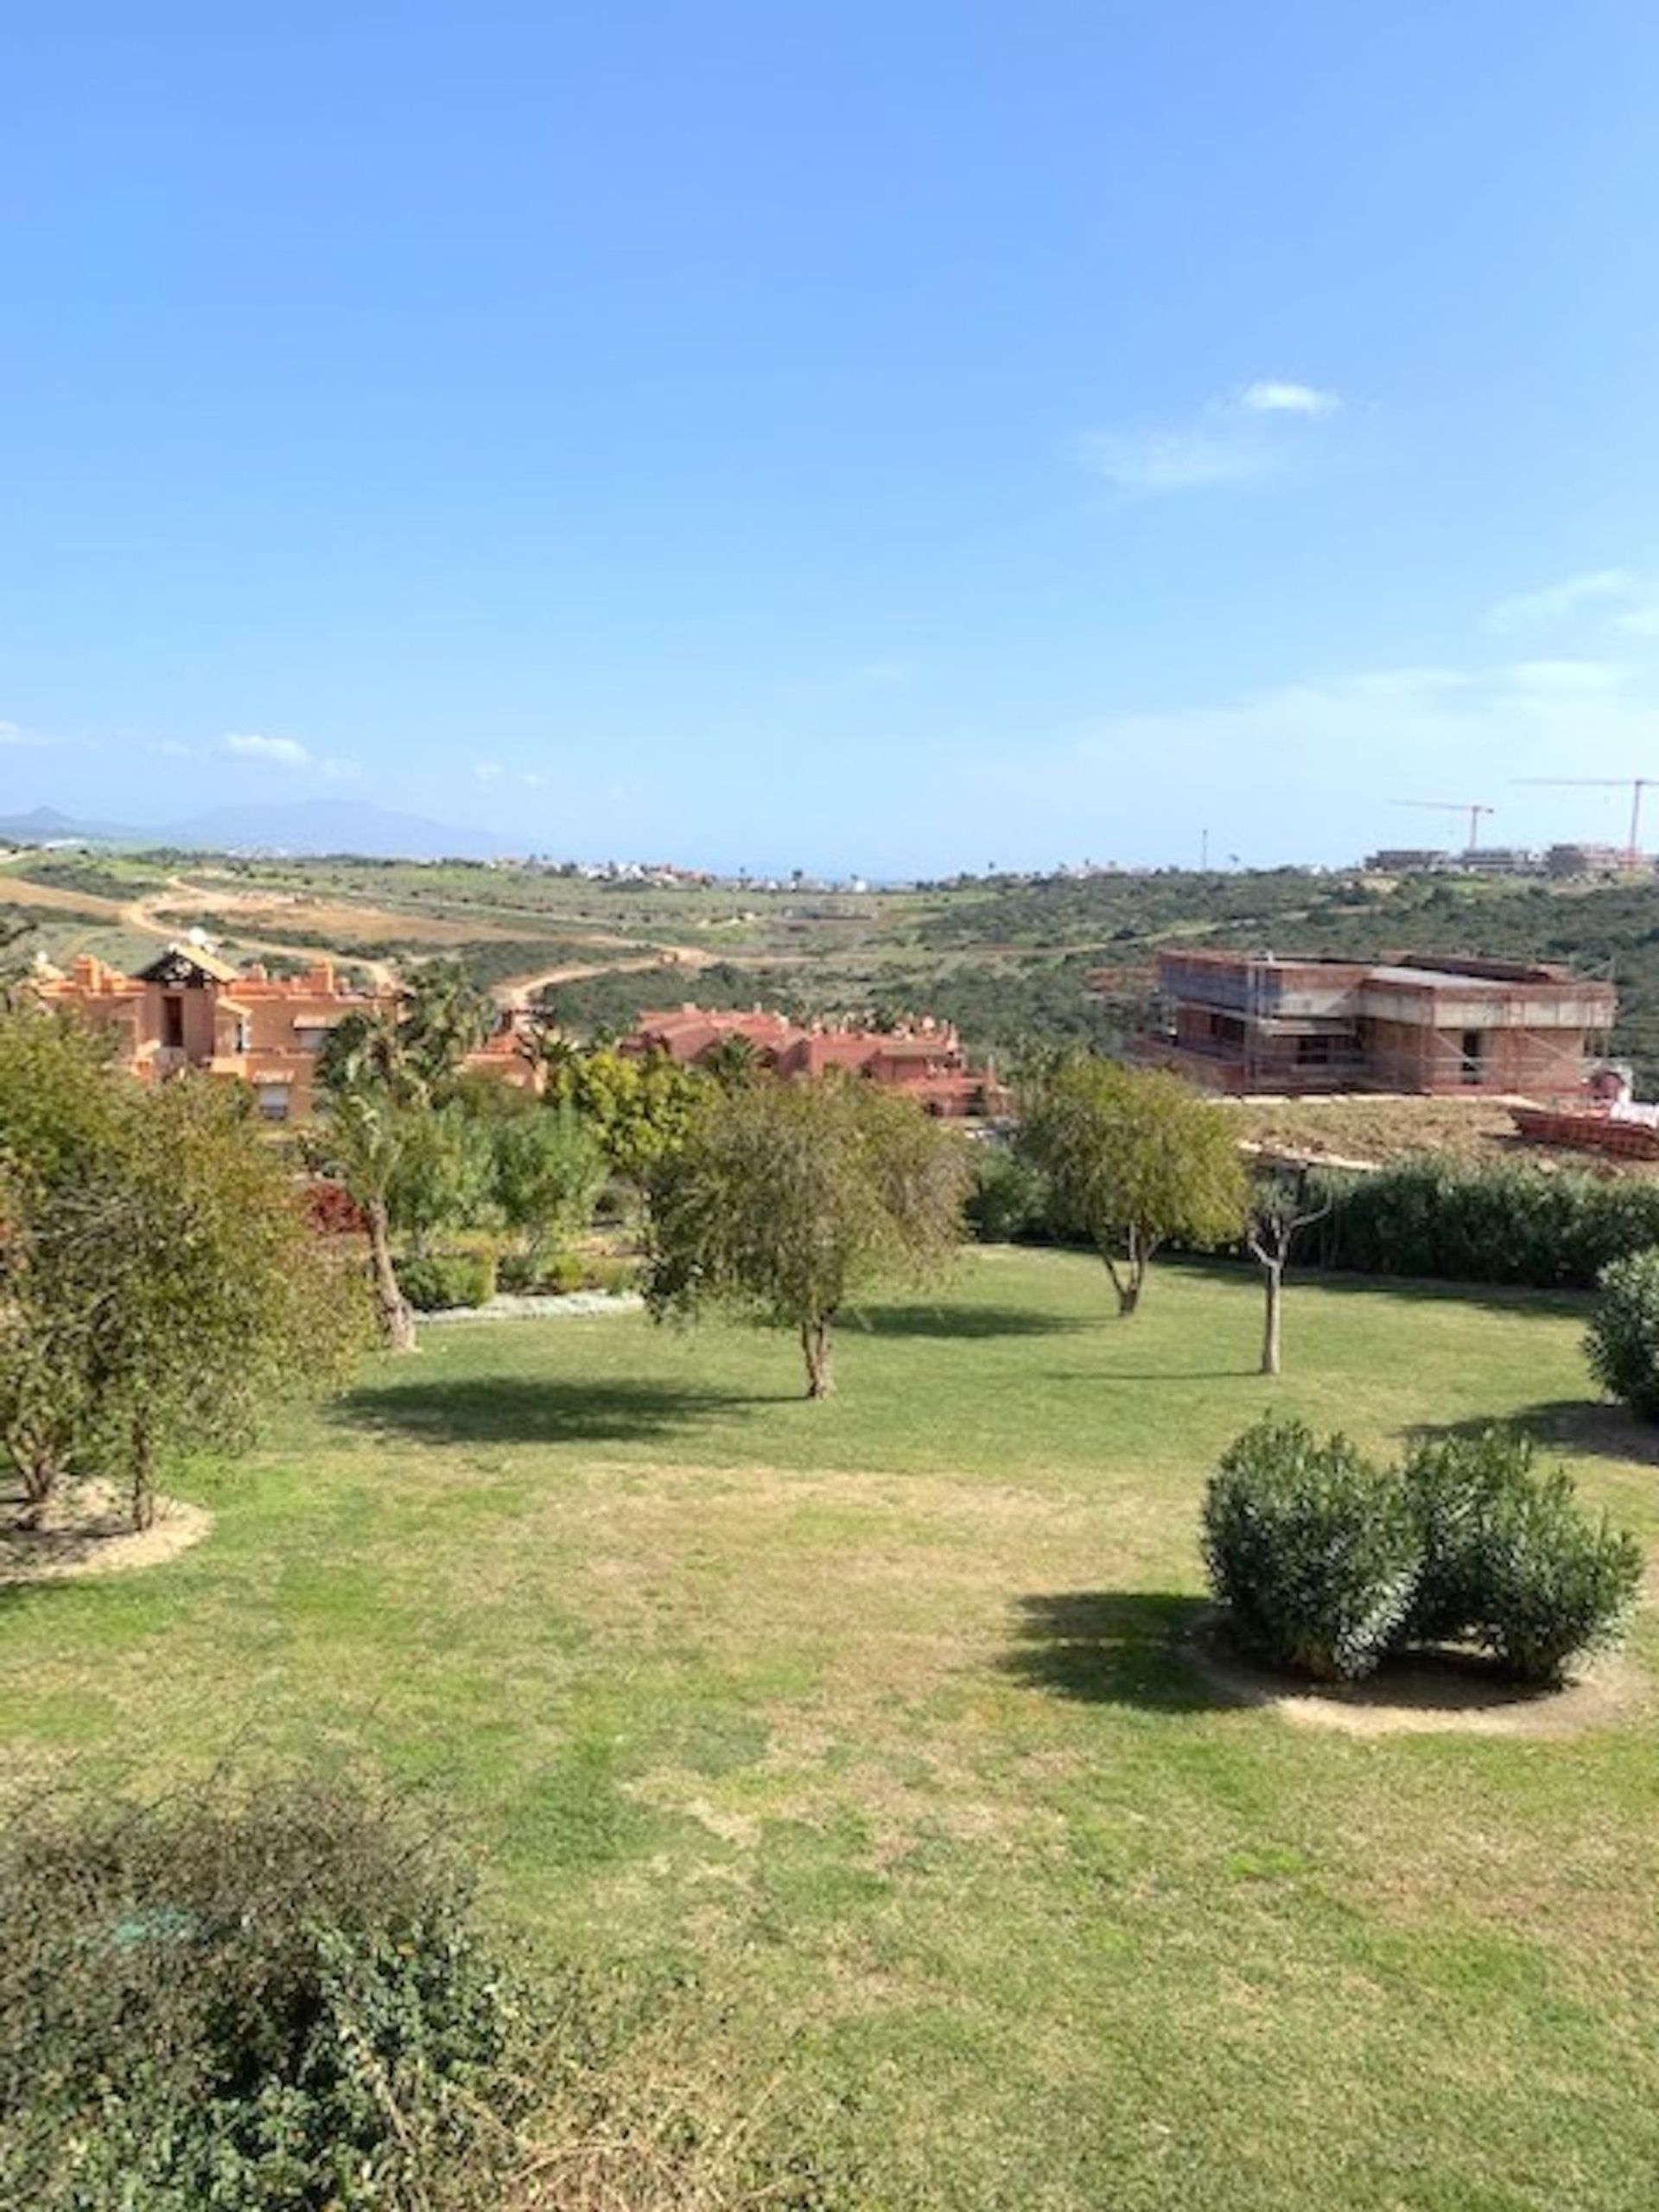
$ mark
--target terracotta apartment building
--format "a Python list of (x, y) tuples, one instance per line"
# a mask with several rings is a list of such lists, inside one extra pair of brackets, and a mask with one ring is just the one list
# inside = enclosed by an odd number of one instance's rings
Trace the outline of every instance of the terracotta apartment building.
[(1350, 1090), (1440, 1095), (1503, 1094), (1548, 1101), (1581, 1098), (1594, 1060), (1604, 1051), (1617, 1007), (1613, 988), (1553, 964), (1409, 955), (1378, 963), (1194, 950), (1160, 955), (1158, 982), (1166, 1015), (1163, 1033), (1139, 1040), (1135, 1056), (1169, 1066), (1205, 1087), (1230, 1092), (1287, 1093)]
[(638, 1053), (661, 1051), (683, 1065), (699, 1065), (728, 1038), (742, 1038), (754, 1049), (759, 1065), (785, 1078), (817, 1076), (836, 1067), (913, 1096), (929, 1112), (943, 1118), (979, 1118), (1005, 1111), (1007, 1096), (992, 1072), (970, 1069), (955, 1027), (927, 1019), (886, 1031), (823, 1023), (797, 1024), (780, 1014), (756, 1008), (747, 1013), (702, 1008), (690, 1002), (675, 1009), (645, 1013), (622, 1049)]
[[(273, 977), (257, 963), (238, 970), (202, 944), (172, 944), (155, 962), (132, 976), (118, 973), (92, 956), (78, 957), (67, 973), (40, 970), (36, 986), (45, 1004), (108, 1026), (116, 1033), (119, 1060), (142, 1081), (159, 1081), (188, 1067), (245, 1080), (252, 1086), (261, 1115), (274, 1122), (302, 1119), (313, 1110), (316, 1057), (328, 1032), (349, 1013), (388, 1002), (385, 996), (344, 986), (325, 957), (300, 976)], [(514, 1036), (505, 1033), (493, 1039), (467, 1063), (522, 1084), (534, 1082), (534, 1071), (517, 1052)]]

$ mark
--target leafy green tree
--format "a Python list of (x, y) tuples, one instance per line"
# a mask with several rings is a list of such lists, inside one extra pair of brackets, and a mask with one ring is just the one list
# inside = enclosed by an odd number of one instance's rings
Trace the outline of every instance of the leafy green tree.
[(44, 1518), (66, 1474), (102, 1472), (128, 1484), (136, 1526), (151, 1519), (156, 1467), (189, 1451), (240, 1449), (273, 1400), (331, 1384), (354, 1351), (362, 1301), (307, 1224), (284, 1160), (261, 1137), (241, 1093), (205, 1079), (184, 1079), (145, 1091), (28, 1014), (22, 1030), (0, 1020), (0, 1102), (13, 1096), (20, 1067), (52, 1089), (60, 1125), (0, 1110), (0, 1141), (6, 1148), (0, 1273), (0, 1434), (22, 1477), (31, 1517)]
[(1123, 1317), (1137, 1311), (1153, 1259), (1170, 1242), (1209, 1248), (1232, 1243), (1244, 1232), (1248, 1196), (1245, 1175), (1224, 1111), (1205, 1102), (1173, 1076), (1160, 1071), (1132, 1069), (1093, 1058), (1066, 1060), (1035, 1088), (1020, 1134), (1021, 1148), (1048, 1178), (1056, 1228), (1092, 1240), (1107, 1266)]
[(423, 1106), (403, 1109), (400, 1145), (385, 1192), (389, 1224), (417, 1257), (428, 1255), (433, 1236), (446, 1230), (474, 1225), (481, 1220), (491, 1202), (494, 1156), (489, 1128), (457, 1100), (440, 1107)]
[(650, 1186), (647, 1298), (657, 1315), (693, 1314), (708, 1301), (724, 1303), (799, 1334), (810, 1398), (824, 1398), (832, 1389), (832, 1329), (850, 1299), (888, 1281), (925, 1279), (943, 1265), (959, 1241), (969, 1171), (963, 1141), (906, 1099), (853, 1079), (833, 1077), (809, 1083), (756, 1084), (724, 1093), (712, 1089), (680, 1144), (659, 1158)]
[(660, 1053), (636, 1055), (604, 1046), (590, 1049), (549, 1068), (547, 1096), (552, 1103), (569, 1103), (588, 1121), (613, 1168), (626, 1179), (643, 1186), (656, 1166), (683, 1141), (690, 1127), (698, 1103), (710, 1088), (709, 1078)]
[(200, 1450), (230, 1452), (246, 1448), (275, 1403), (330, 1389), (345, 1377), (362, 1341), (361, 1291), (305, 1220), (286, 1161), (263, 1141), (241, 1097), (208, 1078), (173, 1082), (146, 1096), (64, 1214), (62, 1230), (43, 1243), (38, 1263), (67, 1287), (86, 1325), (95, 1392), (95, 1422), (105, 1466), (120, 1465), (130, 1486), (135, 1526), (149, 1525), (158, 1466)]
[(74, 1465), (88, 1430), (95, 1384), (83, 1319), (41, 1253), (67, 1205), (74, 1205), (101, 1157), (121, 1141), (127, 1116), (137, 1108), (138, 1089), (112, 1069), (107, 1037), (93, 1028), (22, 1007), (0, 1013), (0, 1441), (22, 1486), (26, 1519), (39, 1522), (49, 1514), (61, 1480)]
[(550, 1238), (574, 1236), (588, 1226), (608, 1172), (605, 1154), (592, 1129), (570, 1104), (545, 1105), (499, 1120), (492, 1132), (493, 1196), (500, 1216), (521, 1239), (524, 1249), (533, 1259), (540, 1256)]

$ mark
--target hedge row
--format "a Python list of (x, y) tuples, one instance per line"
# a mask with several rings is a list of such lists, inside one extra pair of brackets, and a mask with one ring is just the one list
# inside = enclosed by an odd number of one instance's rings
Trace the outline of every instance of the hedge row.
[[(1331, 1212), (1297, 1242), (1297, 1264), (1370, 1274), (1553, 1288), (1592, 1288), (1605, 1268), (1634, 1253), (1659, 1247), (1659, 1181), (1541, 1167), (1515, 1161), (1466, 1162), (1426, 1154), (1368, 1174), (1316, 1169), (1308, 1179), (1308, 1208), (1328, 1204)], [(988, 1241), (1050, 1239), (1047, 1197), (1041, 1173), (1012, 1150), (988, 1145), (976, 1147), (969, 1218), (975, 1235)]]
[(1632, 1253), (1659, 1246), (1659, 1183), (1569, 1170), (1554, 1172), (1516, 1162), (1471, 1163), (1427, 1155), (1366, 1175), (1315, 1173), (1309, 1183), (1332, 1212), (1306, 1236), (1299, 1253), (1303, 1263), (1364, 1273), (1553, 1288), (1592, 1288), (1605, 1268)]

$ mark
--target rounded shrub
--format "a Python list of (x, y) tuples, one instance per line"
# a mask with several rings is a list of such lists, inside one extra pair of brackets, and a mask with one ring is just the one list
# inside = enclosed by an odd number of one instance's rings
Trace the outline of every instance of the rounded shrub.
[(1616, 1643), (1636, 1603), (1643, 1573), (1642, 1550), (1630, 1533), (1589, 1521), (1577, 1508), (1570, 1477), (1560, 1468), (1494, 1498), (1481, 1536), (1482, 1605), (1468, 1632), (1490, 1650), (1505, 1674), (1520, 1681), (1547, 1688), (1560, 1684), (1572, 1662)]
[(1537, 1468), (1530, 1439), (1500, 1428), (1417, 1445), (1399, 1469), (1375, 1470), (1340, 1436), (1318, 1440), (1300, 1422), (1266, 1421), (1238, 1439), (1224, 1456), (1205, 1496), (1203, 1538), (1212, 1585), (1245, 1642), (1276, 1665), (1322, 1680), (1353, 1680), (1371, 1671), (1388, 1652), (1417, 1645), (1462, 1645), (1486, 1652), (1510, 1678), (1540, 1687), (1559, 1686), (1573, 1662), (1617, 1641), (1639, 1592), (1643, 1557), (1634, 1537), (1584, 1516), (1566, 1470)]
[(1227, 1450), (1208, 1486), (1203, 1513), (1203, 1547), (1215, 1595), (1229, 1608), (1240, 1638), (1273, 1663), (1321, 1681), (1355, 1680), (1372, 1672), (1408, 1618), (1415, 1590), (1421, 1553), (1414, 1519), (1397, 1477), (1379, 1471), (1341, 1435), (1319, 1440), (1301, 1422), (1268, 1418), (1243, 1435)]
[(1449, 1436), (1414, 1445), (1402, 1465), (1402, 1477), (1421, 1546), (1418, 1583), (1402, 1640), (1443, 1644), (1465, 1638), (1486, 1618), (1491, 1608), (1491, 1555), (1496, 1533), (1505, 1519), (1522, 1509), (1538, 1487), (1532, 1440), (1517, 1431), (1494, 1427), (1475, 1434)]
[(1603, 1389), (1645, 1421), (1659, 1421), (1659, 1247), (1650, 1247), (1613, 1261), (1599, 1274), (1597, 1300), (1586, 1336), (1586, 1351), (1592, 1371)]
[(490, 1255), (463, 1253), (402, 1256), (395, 1263), (397, 1281), (408, 1302), (416, 1312), (426, 1313), (482, 1306), (493, 1296), (496, 1286), (496, 1262)]
[(0, 1941), (0, 2201), (41, 2212), (191, 2212), (213, 2206), (247, 2212), (390, 2212), (493, 2201), (515, 2113), (528, 2012), (474, 1930), (467, 1880), (445, 1851), (388, 1800), (315, 1779), (270, 1787), (233, 1801), (222, 1789), (145, 1807), (99, 1802), (24, 1822), (0, 1853), (7, 1903)]

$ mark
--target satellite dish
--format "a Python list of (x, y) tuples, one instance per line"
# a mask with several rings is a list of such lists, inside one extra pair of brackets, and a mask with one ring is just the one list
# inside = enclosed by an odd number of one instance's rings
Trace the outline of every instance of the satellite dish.
[(201, 925), (198, 925), (191, 927), (188, 933), (188, 942), (199, 949), (205, 949), (210, 944), (210, 939), (207, 932)]

